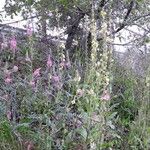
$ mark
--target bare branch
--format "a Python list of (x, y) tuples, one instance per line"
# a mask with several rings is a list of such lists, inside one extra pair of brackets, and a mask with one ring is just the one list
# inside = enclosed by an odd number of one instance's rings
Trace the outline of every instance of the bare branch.
[(115, 31), (113, 32), (116, 33), (123, 29), (126, 25), (125, 23), (129, 16), (132, 10), (134, 4), (133, 0), (132, 0), (129, 5), (127, 12), (122, 23), (119, 28)]
[(139, 16), (132, 20), (131, 20), (128, 22), (121, 24), (121, 25), (118, 29), (113, 32), (113, 34), (120, 32), (123, 28), (124, 30), (124, 26), (125, 27), (132, 24), (136, 21), (140, 20), (142, 18), (149, 17), (150, 15), (150, 13), (147, 14)]

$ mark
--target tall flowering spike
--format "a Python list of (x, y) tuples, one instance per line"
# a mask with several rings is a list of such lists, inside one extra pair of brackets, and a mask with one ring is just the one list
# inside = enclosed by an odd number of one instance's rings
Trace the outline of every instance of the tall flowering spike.
[(13, 51), (14, 53), (16, 51), (17, 47), (17, 42), (15, 37), (13, 37), (10, 41), (10, 47)]
[(33, 33), (33, 31), (31, 27), (28, 27), (27, 30), (27, 36), (31, 37)]
[(48, 55), (47, 64), (47, 68), (51, 68), (52, 66), (52, 62), (51, 57), (52, 56)]
[(40, 76), (40, 72), (41, 68), (36, 69), (33, 73), (33, 77), (39, 77)]
[(109, 101), (111, 99), (110, 94), (108, 90), (105, 90), (102, 95), (101, 98), (101, 99), (105, 101)]

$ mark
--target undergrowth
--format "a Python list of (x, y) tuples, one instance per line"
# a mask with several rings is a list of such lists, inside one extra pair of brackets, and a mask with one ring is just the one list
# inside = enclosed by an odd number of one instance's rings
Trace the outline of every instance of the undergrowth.
[[(29, 150), (33, 149), (38, 150), (76, 150), (97, 149), (134, 150), (132, 149), (138, 150), (143, 149), (148, 150), (150, 142), (149, 136), (150, 132), (148, 119), (148, 121), (142, 120), (149, 112), (144, 103), (145, 99), (149, 99), (149, 95), (145, 97), (145, 80), (138, 77), (129, 70), (124, 68), (116, 63), (113, 67), (110, 94), (107, 90), (103, 91), (101, 84), (101, 78), (94, 67), (95, 66), (89, 65), (82, 81), (81, 68), (82, 64), (81, 60), (73, 62), (65, 62), (62, 56), (56, 60), (51, 53), (48, 54), (48, 58), (41, 59), (40, 53), (34, 53), (35, 49), (25, 49), (18, 51), (15, 55), (8, 49), (1, 54), (0, 85), (1, 85), (0, 94), (0, 150)], [(29, 56), (33, 56), (32, 60)]]

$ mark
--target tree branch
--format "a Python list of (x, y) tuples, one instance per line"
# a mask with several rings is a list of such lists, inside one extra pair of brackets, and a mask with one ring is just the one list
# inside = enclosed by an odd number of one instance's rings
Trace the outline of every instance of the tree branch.
[(125, 23), (129, 16), (133, 8), (134, 2), (133, 0), (132, 0), (129, 5), (128, 9), (123, 21), (120, 26), (116, 31), (113, 32), (116, 33), (123, 29), (125, 27)]
[(123, 28), (129, 25), (132, 25), (130, 24), (141, 19), (142, 18), (150, 16), (150, 13), (147, 14), (139, 16), (132, 20), (121, 25), (118, 29), (113, 32), (113, 34), (117, 33), (123, 29), (125, 29)]

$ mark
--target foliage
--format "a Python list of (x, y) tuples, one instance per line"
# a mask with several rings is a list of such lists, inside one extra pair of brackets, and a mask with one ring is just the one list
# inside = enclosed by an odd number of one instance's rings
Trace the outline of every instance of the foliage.
[[(4, 39), (1, 44), (0, 59), (0, 116), (0, 149), (29, 150), (33, 149), (46, 150), (69, 150), (106, 149), (149, 149), (149, 125), (150, 121), (149, 116), (149, 84), (150, 80), (149, 75), (149, 66), (145, 73), (142, 77), (132, 71), (132, 67), (126, 67), (122, 65), (118, 65), (117, 60), (113, 61), (114, 48), (116, 38), (122, 40), (123, 36), (120, 32), (126, 30), (131, 34), (136, 35), (129, 27), (135, 24), (144, 32), (128, 44), (123, 44), (123, 47), (139, 49), (145, 46), (147, 40), (149, 28), (149, 12), (148, 1), (129, 1), (125, 0), (121, 1), (89, 0), (80, 1), (58, 0), (20, 0), (16, 1), (12, 0), (6, 0), (5, 9), (8, 15), (13, 16), (20, 13), (24, 19), (31, 19), (36, 18), (38, 23), (36, 28), (36, 32), (32, 33), (31, 24), (27, 24), (27, 32), (23, 29), (24, 34), (23, 36), (13, 33), (11, 37)], [(57, 36), (49, 35), (48, 32), (55, 29), (62, 30), (62, 34)], [(7, 43), (3, 43), (6, 39)]]

